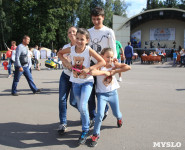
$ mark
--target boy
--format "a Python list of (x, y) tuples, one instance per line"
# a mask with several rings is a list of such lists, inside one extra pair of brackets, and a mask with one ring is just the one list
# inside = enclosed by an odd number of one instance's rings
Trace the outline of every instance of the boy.
[[(104, 17), (104, 10), (98, 6), (91, 11), (91, 18), (94, 25), (92, 28), (88, 29), (88, 30), (90, 34), (90, 41), (89, 45), (92, 46), (90, 47), (100, 54), (101, 50), (105, 48), (112, 48), (114, 53), (114, 58), (117, 58), (116, 46), (116, 42), (115, 35), (113, 30), (103, 25)], [(89, 105), (89, 111), (91, 123), (90, 121), (90, 127), (94, 126), (95, 112), (96, 105), (95, 102), (95, 88), (94, 86), (88, 103)], [(105, 111), (105, 115), (103, 119), (103, 121), (106, 117), (108, 112), (108, 106), (107, 104)], [(95, 59), (93, 57), (92, 60), (92, 64), (97, 63)], [(95, 81), (96, 83), (96, 78)]]

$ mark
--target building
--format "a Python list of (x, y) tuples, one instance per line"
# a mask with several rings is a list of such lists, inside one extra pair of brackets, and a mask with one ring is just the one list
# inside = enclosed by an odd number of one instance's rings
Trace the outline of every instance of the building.
[(131, 41), (133, 46), (136, 48), (144, 48), (146, 49), (157, 48), (174, 49), (178, 49), (180, 45), (181, 47), (185, 47), (185, 10), (172, 8), (161, 8), (159, 9), (154, 9), (142, 12), (130, 18), (119, 16), (114, 15), (113, 18), (113, 30), (115, 31), (116, 39), (121, 42), (123, 46), (126, 46), (128, 41)]

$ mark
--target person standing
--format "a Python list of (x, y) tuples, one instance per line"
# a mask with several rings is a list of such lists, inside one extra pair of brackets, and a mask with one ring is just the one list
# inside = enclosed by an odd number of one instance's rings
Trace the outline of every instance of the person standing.
[(12, 44), (11, 49), (8, 48), (9, 51), (11, 51), (11, 57), (9, 58), (8, 71), (9, 75), (8, 78), (11, 78), (12, 77), (11, 68), (13, 63), (14, 65), (15, 60), (15, 56), (17, 45), (16, 47), (16, 43), (17, 42), (13, 41), (11, 42), (11, 46)]
[(26, 35), (23, 38), (22, 43), (18, 45), (17, 49), (16, 49), (15, 66), (15, 71), (14, 78), (12, 86), (11, 94), (14, 96), (18, 96), (17, 90), (17, 86), (19, 82), (21, 76), (23, 73), (33, 93), (36, 94), (41, 92), (41, 90), (37, 88), (33, 81), (32, 74), (30, 72), (28, 64), (28, 48), (27, 44), (28, 45), (30, 41), (30, 37)]
[[(67, 130), (67, 102), (68, 96), (70, 93), (70, 99), (69, 97), (70, 105), (72, 106), (76, 108), (77, 108), (77, 103), (74, 97), (73, 93), (72, 82), (70, 80), (71, 70), (70, 70), (63, 65), (63, 72), (61, 74), (59, 84), (59, 116), (60, 124), (58, 128), (58, 133), (60, 134), (64, 134)], [(68, 29), (68, 37), (70, 41), (71, 42), (63, 46), (64, 47), (60, 50), (59, 49), (58, 56), (62, 50), (68, 48), (68, 47), (70, 48), (75, 45), (76, 41), (76, 38), (77, 28), (73, 26)], [(65, 54), (64, 56), (70, 63), (71, 61), (69, 52), (68, 54)]]
[[(120, 42), (116, 40), (116, 47), (117, 55), (118, 63), (121, 63), (121, 55), (120, 55), (121, 53), (124, 60), (125, 57), (124, 52), (122, 46)], [(119, 72), (119, 77), (118, 81), (121, 82), (122, 81), (121, 72)]]
[(37, 48), (34, 52), (35, 59), (36, 67), (37, 70), (40, 71), (40, 66), (39, 68), (40, 62), (40, 52), (41, 48), (40, 47), (37, 51)]
[(34, 68), (36, 68), (36, 60), (35, 56), (36, 52), (38, 49), (38, 45), (35, 45), (33, 52), (34, 60)]
[[(90, 40), (89, 44), (93, 50), (100, 54), (103, 48), (113, 48), (114, 58), (117, 58), (116, 46), (116, 42), (115, 35), (113, 30), (105, 26), (104, 25), (103, 23), (105, 14), (103, 9), (99, 7), (95, 7), (91, 12), (91, 16), (92, 22), (94, 26), (88, 30), (90, 34)], [(92, 127), (94, 123), (94, 121), (96, 114), (95, 109), (96, 111), (95, 94), (95, 85), (94, 83), (91, 95), (88, 103), (91, 123), (90, 127)], [(107, 104), (105, 111), (105, 115), (103, 119), (103, 121), (106, 117), (108, 112), (108, 106)], [(93, 63), (92, 61), (91, 65), (96, 64), (97, 62), (93, 57), (92, 59)], [(96, 84), (96, 79), (94, 76), (94, 80)]]
[(126, 64), (130, 65), (132, 59), (133, 53), (133, 47), (131, 46), (131, 42), (128, 42), (128, 46), (126, 46), (124, 52), (126, 59)]

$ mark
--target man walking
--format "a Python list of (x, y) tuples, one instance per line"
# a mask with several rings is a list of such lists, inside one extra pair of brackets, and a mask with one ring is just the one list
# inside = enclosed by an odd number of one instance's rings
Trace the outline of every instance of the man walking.
[(26, 35), (23, 38), (22, 43), (18, 45), (17, 49), (16, 49), (15, 66), (15, 70), (14, 79), (13, 81), (11, 94), (14, 96), (18, 96), (17, 90), (17, 86), (20, 78), (23, 73), (24, 75), (25, 76), (30, 87), (34, 94), (42, 92), (41, 91), (41, 90), (37, 88), (33, 81), (32, 74), (30, 72), (28, 64), (28, 48), (27, 44), (28, 45), (30, 41), (30, 37)]

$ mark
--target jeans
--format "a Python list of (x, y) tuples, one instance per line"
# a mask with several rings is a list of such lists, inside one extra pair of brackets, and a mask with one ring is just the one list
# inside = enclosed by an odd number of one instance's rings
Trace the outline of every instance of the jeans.
[(70, 78), (71, 77), (67, 75), (63, 72), (62, 72), (59, 83), (59, 114), (60, 124), (66, 124), (67, 126), (67, 101), (69, 93), (70, 91), (70, 105), (76, 108), (77, 108), (77, 103), (75, 99), (73, 93), (72, 84), (69, 80)]
[(22, 74), (24, 74), (25, 77), (32, 91), (35, 92), (38, 90), (36, 86), (33, 81), (32, 74), (31, 74), (28, 66), (24, 67), (23, 68), (23, 72), (21, 72), (19, 71), (19, 67), (15, 67), (14, 80), (13, 79), (12, 90), (12, 94), (18, 93), (17, 92), (17, 86), (19, 81)]
[(176, 62), (177, 58), (173, 58), (173, 66), (177, 65), (176, 64)]
[(131, 57), (126, 57), (126, 62), (125, 63), (129, 65), (130, 65), (131, 61)]
[(11, 59), (9, 59), (8, 68), (8, 74), (11, 75), (11, 67), (13, 63)]
[(119, 108), (119, 100), (117, 90), (115, 90), (110, 92), (104, 93), (97, 93), (97, 99), (98, 103), (97, 114), (95, 120), (93, 135), (100, 135), (100, 131), (102, 120), (104, 116), (104, 113), (107, 102), (108, 103), (110, 104), (113, 114), (117, 119), (121, 119), (122, 117), (122, 115)]
[[(92, 91), (88, 102), (89, 114), (91, 120), (95, 119), (96, 115), (96, 105), (95, 96), (96, 94), (95, 89), (96, 81), (96, 77), (94, 77), (94, 82)], [(108, 111), (109, 107), (110, 106), (106, 105), (105, 112), (106, 113)]]
[(90, 125), (89, 115), (88, 106), (87, 108), (89, 98), (91, 94), (93, 86), (93, 83), (91, 82), (86, 82), (84, 83), (73, 83), (73, 88), (74, 96), (77, 101), (78, 109), (80, 112), (81, 117), (82, 121), (82, 131), (86, 131), (85, 132), (89, 131), (89, 123)]

